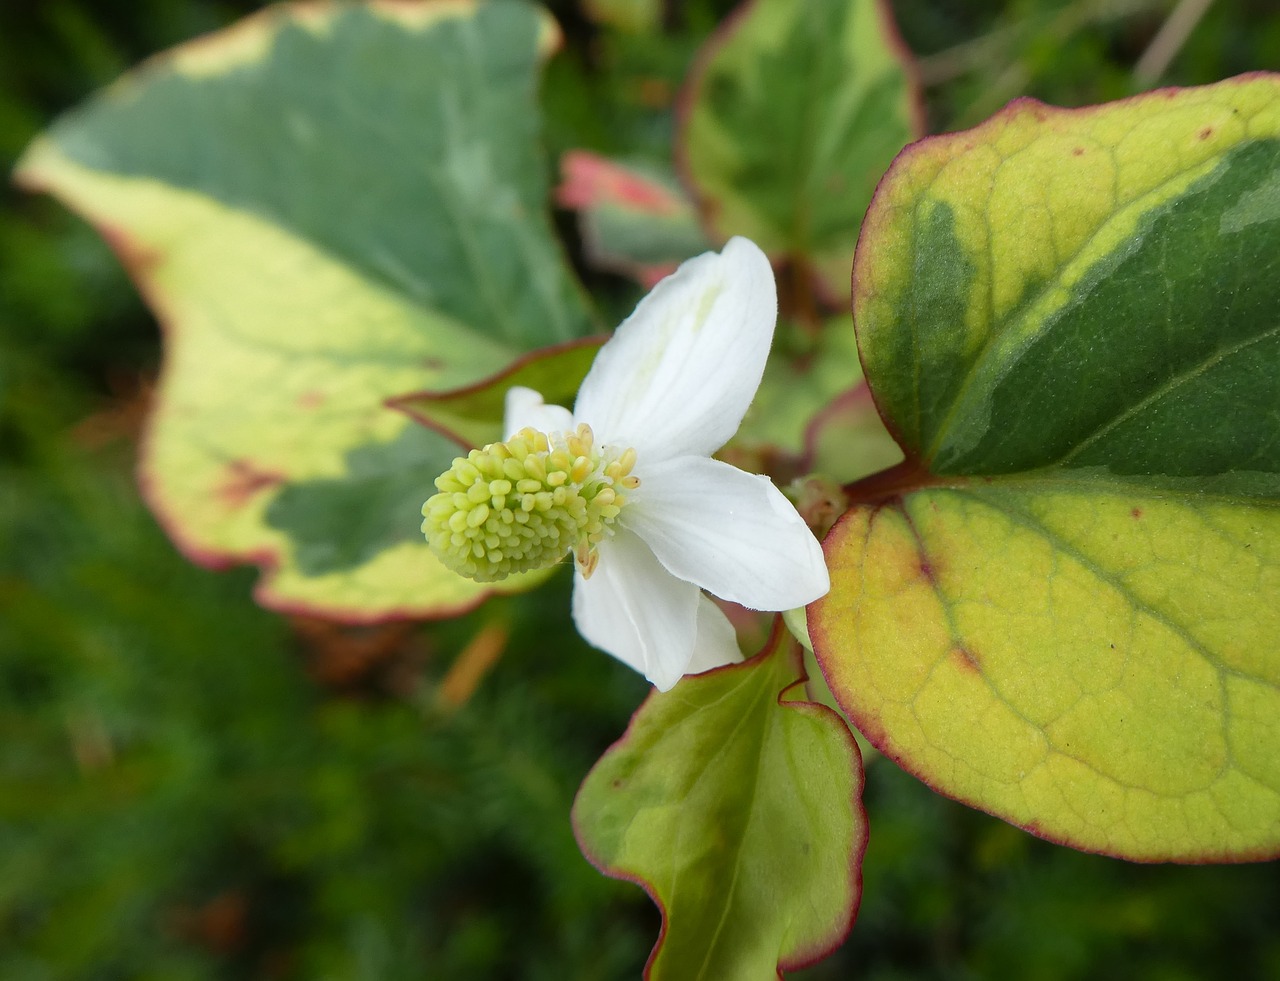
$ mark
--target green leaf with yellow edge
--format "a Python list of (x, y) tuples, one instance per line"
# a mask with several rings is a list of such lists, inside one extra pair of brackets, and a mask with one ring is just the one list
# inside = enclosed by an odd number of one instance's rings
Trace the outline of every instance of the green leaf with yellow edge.
[(721, 239), (737, 234), (750, 237), (775, 259), (787, 258), (814, 271), (826, 293), (842, 305), (849, 296), (849, 274), (861, 221), (877, 182), (896, 153), (921, 130), (918, 94), (886, 6), (878, 0), (749, 0), (709, 43), (685, 94), (679, 146), (683, 169), (698, 197), (709, 228)]
[[(93, 222), (116, 247), (167, 330), (164, 367), (141, 466), (147, 499), (188, 555), (210, 563), (256, 561), (269, 570), (258, 593), (265, 603), (359, 620), (450, 612), (478, 602), (489, 590), (451, 574), (432, 557), (418, 531), (420, 505), (457, 447), (384, 405), (385, 399), (412, 390), (454, 388), (491, 374), (524, 351), (580, 336), (590, 330), (582, 299), (555, 243), (546, 214), (547, 179), (537, 143), (536, 71), (559, 37), (549, 17), (525, 3), (305, 4), (277, 7), (154, 59), (60, 121), (31, 147), (19, 165), (19, 181), (51, 192)], [(324, 540), (334, 515), (345, 515), (339, 543)]]
[(973, 131), (925, 140), (899, 157), (870, 208), (854, 272), (855, 316), (863, 362), (879, 407), (907, 453), (904, 465), (849, 488), (857, 503), (825, 539), (833, 590), (809, 610), (809, 635), (840, 705), (877, 747), (940, 790), (1053, 840), (1142, 861), (1248, 860), (1280, 854), (1280, 77), (1259, 74), (1200, 89), (1167, 90), (1100, 107), (1068, 112), (1021, 100)]
[(745, 663), (686, 678), (668, 693), (654, 692), (637, 712), (625, 734), (587, 776), (574, 804), (573, 820), (582, 851), (605, 874), (641, 884), (663, 911), (664, 925), (644, 975), (652, 981), (695, 978), (770, 979), (824, 957), (843, 940), (855, 916), (861, 888), (860, 866), (866, 842), (861, 760), (850, 731), (832, 710), (801, 699), (804, 678), (798, 645), (779, 627), (762, 654)]

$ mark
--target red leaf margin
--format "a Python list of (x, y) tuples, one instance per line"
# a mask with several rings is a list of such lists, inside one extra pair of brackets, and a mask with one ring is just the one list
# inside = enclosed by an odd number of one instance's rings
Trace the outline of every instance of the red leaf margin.
[[(886, 202), (903, 169), (921, 154), (953, 157), (985, 144), (1014, 118), (1029, 113), (1042, 122), (1090, 115), (1102, 109), (1174, 98), (1191, 87), (1165, 86), (1104, 103), (1077, 107), (1059, 107), (1031, 97), (1017, 97), (986, 120), (966, 130), (927, 136), (902, 148), (876, 186), (860, 231), (851, 276), (851, 312), (856, 312), (859, 299), (871, 291), (860, 272), (864, 257), (873, 251), (877, 234), (894, 215)], [(941, 796), (994, 817), (1047, 842), (1082, 852), (1139, 864), (1219, 865), (1252, 863), (1280, 859), (1280, 848), (1191, 857), (1171, 851), (1134, 856), (1115, 850), (1087, 847), (1067, 836), (1047, 832), (1037, 821), (1017, 822), (977, 801), (942, 789), (905, 754), (898, 750), (882, 726), (842, 699), (834, 686), (831, 691), (849, 720), (878, 752)], [(900, 507), (910, 493), (955, 484), (990, 483), (991, 478), (980, 475), (935, 476), (917, 451), (908, 446), (891, 416), (884, 412), (866, 365), (860, 335), (858, 349), (870, 395), (885, 426), (904, 453), (904, 462), (844, 486), (852, 505), (836, 522), (824, 540), (824, 549), (855, 512), (864, 508)], [(1254, 80), (1280, 79), (1280, 73), (1262, 70), (1243, 73), (1202, 88), (1223, 87)], [(821, 652), (825, 631), (810, 617), (808, 627), (819, 666), (827, 659)]]
[[(240, 565), (254, 566), (260, 572), (251, 592), (255, 602), (266, 609), (289, 616), (305, 616), (353, 626), (452, 618), (470, 612), (503, 590), (487, 589), (472, 599), (450, 606), (407, 606), (371, 613), (356, 607), (346, 608), (285, 599), (272, 591), (281, 562), (280, 550), (265, 546), (240, 550), (207, 546), (197, 542), (185, 522), (180, 508), (167, 503), (149, 463), (151, 441), (161, 413), (167, 408), (162, 394), (169, 371), (169, 359), (165, 355), (161, 361), (154, 403), (142, 423), (134, 474), (141, 498), (178, 551), (195, 564), (213, 571), (225, 571)], [(324, 24), (328, 18), (344, 11), (342, 0), (293, 0), (256, 10), (224, 26), (209, 30), (155, 53), (129, 68), (123, 77), (144, 78), (173, 64), (175, 60), (235, 50), (264, 34), (271, 36), (290, 22)], [(25, 192), (49, 194), (91, 226), (111, 249), (159, 326), (162, 354), (180, 330), (149, 270), (162, 260), (155, 251), (143, 248), (116, 223), (96, 219), (76, 201), (65, 198), (40, 177), (20, 169), (12, 173), (12, 183)], [(364, 6), (395, 19), (429, 18), (472, 9), (475, 0), (436, 0), (435, 8), (419, 0), (366, 0)], [(285, 480), (276, 469), (245, 457), (227, 461), (228, 492), (259, 492)], [(536, 47), (543, 64), (564, 45), (559, 24), (545, 11)]]
[[(779, 692), (776, 701), (780, 707), (792, 709), (834, 725), (842, 735), (856, 765), (852, 810), (857, 835), (849, 869), (851, 900), (845, 922), (834, 931), (828, 942), (794, 952), (790, 958), (780, 957), (776, 965), (777, 981), (785, 981), (785, 972), (808, 968), (828, 957), (844, 944), (853, 928), (860, 908), (863, 887), (862, 866), (869, 839), (869, 823), (863, 796), (865, 788), (865, 768), (857, 742), (844, 720), (832, 709), (817, 702), (805, 700), (785, 701), (786, 695), (809, 681), (799, 643), (790, 637), (780, 615), (776, 615), (771, 634), (761, 650), (741, 663), (726, 665), (683, 680), (681, 684), (697, 683), (697, 678), (746, 670), (755, 662), (774, 655), (784, 638), (796, 678)], [(648, 981), (666, 938), (669, 918), (667, 908), (653, 885), (641, 875), (611, 866), (590, 850), (584, 840), (583, 817), (579, 809), (581, 785), (571, 808), (570, 819), (579, 850), (589, 863), (605, 876), (639, 886), (657, 907), (662, 919), (659, 935), (645, 963), (643, 977)], [(627, 745), (641, 715), (652, 700), (661, 694), (654, 689), (633, 713), (626, 730), (605, 752), (584, 778), (582, 787), (608, 756)]]
[(469, 441), (442, 424), (416, 410), (415, 402), (445, 402), (458, 397), (472, 394), (497, 385), (514, 375), (528, 365), (552, 358), (566, 351), (584, 348), (599, 348), (611, 336), (606, 334), (596, 334), (549, 345), (521, 355), (493, 374), (456, 388), (444, 390), (420, 390), (389, 398), (383, 402), (386, 407), (402, 412), (415, 422), (447, 438), (466, 451), (475, 448)]

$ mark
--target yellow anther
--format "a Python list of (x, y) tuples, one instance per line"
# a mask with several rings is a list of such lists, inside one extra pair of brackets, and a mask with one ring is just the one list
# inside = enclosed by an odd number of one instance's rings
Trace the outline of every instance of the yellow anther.
[(598, 551), (593, 548), (580, 545), (575, 550), (575, 562), (584, 579), (589, 579), (598, 565), (599, 555)]

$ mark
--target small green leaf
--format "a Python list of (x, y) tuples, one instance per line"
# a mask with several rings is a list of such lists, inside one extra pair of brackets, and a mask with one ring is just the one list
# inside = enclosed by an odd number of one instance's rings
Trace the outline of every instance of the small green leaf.
[(973, 131), (922, 141), (895, 162), (869, 210), (855, 268), (855, 320), (869, 385), (908, 457), (905, 465), (850, 488), (858, 502), (825, 540), (833, 590), (810, 609), (810, 633), (823, 670), (843, 708), (876, 746), (937, 788), (1053, 840), (1139, 860), (1243, 860), (1280, 854), (1280, 295), (1280, 78), (1260, 74), (1200, 89), (1168, 90), (1088, 110), (1062, 111), (1024, 99)]
[(906, 58), (883, 5), (875, 0), (758, 0), (744, 5), (704, 52), (703, 68), (690, 84), (681, 134), (683, 164), (712, 231), (722, 239), (738, 233), (753, 239), (772, 256), (812, 266), (829, 296), (842, 303), (849, 297), (849, 273), (862, 218), (878, 180), (895, 155), (919, 130), (918, 96), (906, 68)]
[[(457, 450), (446, 440), (421, 432), (383, 401), (405, 391), (455, 388), (491, 374), (524, 351), (585, 334), (589, 328), (581, 296), (558, 251), (545, 212), (547, 183), (537, 143), (536, 73), (558, 36), (550, 19), (525, 3), (478, 4), (447, 0), (434, 4), (303, 4), (277, 7), (155, 59), (59, 122), (29, 149), (17, 173), (26, 185), (51, 191), (95, 224), (117, 249), (168, 331), (158, 403), (144, 448), (142, 471), (148, 499), (185, 552), (208, 562), (256, 561), (268, 568), (260, 594), (265, 603), (363, 620), (451, 611), (477, 602), (488, 590), (444, 570), (416, 533), (420, 504)], [(322, 526), (337, 513), (346, 514), (339, 541), (325, 543)]]
[(664, 929), (645, 972), (648, 979), (775, 979), (780, 972), (819, 960), (841, 942), (852, 924), (860, 893), (860, 866), (866, 840), (861, 761), (852, 735), (832, 710), (794, 697), (803, 677), (798, 645), (780, 628), (763, 654), (745, 663), (682, 680), (671, 692), (652, 694), (635, 716), (626, 734), (595, 766), (581, 788), (572, 813), (582, 851), (607, 875), (641, 883), (663, 911)]
[(652, 164), (625, 164), (583, 150), (567, 152), (561, 160), (562, 182), (556, 191), (559, 205), (579, 211), (584, 245), (588, 259), (598, 267), (629, 275), (648, 288), (676, 268), (679, 262), (712, 248), (699, 224), (695, 208), (673, 175)]
[(461, 388), (442, 392), (427, 391), (408, 394), (388, 400), (390, 405), (403, 411), (423, 425), (447, 437), (459, 446), (467, 449), (479, 447), (502, 439), (506, 393), (511, 387), (522, 386), (537, 390), (546, 402), (572, 408), (578, 390), (605, 338), (594, 337), (541, 349), (517, 360), (497, 374)]

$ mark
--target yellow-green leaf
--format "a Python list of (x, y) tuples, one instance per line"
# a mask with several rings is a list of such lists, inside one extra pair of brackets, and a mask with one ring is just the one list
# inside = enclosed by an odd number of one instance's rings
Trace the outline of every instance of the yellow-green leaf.
[(1069, 112), (1022, 100), (976, 130), (921, 142), (895, 162), (869, 212), (855, 267), (855, 323), (871, 389), (908, 460), (850, 489), (856, 504), (825, 540), (833, 591), (809, 611), (814, 648), (839, 703), (879, 748), (940, 790), (1052, 839), (1139, 860), (1242, 860), (1280, 853), (1280, 190), (1280, 79), (1260, 74), (1201, 89), (1168, 90), (1101, 107)]
[(454, 388), (491, 374), (523, 351), (579, 336), (589, 329), (579, 290), (565, 267), (545, 215), (547, 181), (537, 144), (536, 73), (557, 35), (551, 20), (526, 3), (443, 3), (303, 4), (277, 7), (157, 58), (64, 118), (28, 150), (17, 175), (26, 185), (50, 191), (94, 223), (116, 247), (168, 332), (158, 402), (145, 445), (141, 471), (149, 501), (185, 552), (207, 562), (256, 561), (269, 569), (259, 594), (268, 604), (360, 619), (448, 612), (478, 601), (486, 590), (447, 571), (431, 556), (418, 530), (420, 505), (457, 448), (383, 404), (405, 391)]

